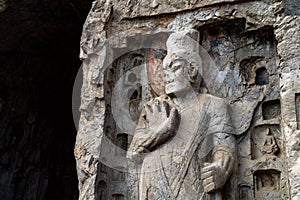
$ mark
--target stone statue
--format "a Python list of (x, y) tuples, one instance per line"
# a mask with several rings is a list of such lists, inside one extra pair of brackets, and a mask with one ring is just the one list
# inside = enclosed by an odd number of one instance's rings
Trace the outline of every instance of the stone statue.
[(265, 155), (275, 155), (279, 152), (279, 148), (278, 146), (275, 138), (271, 133), (270, 129), (268, 129), (268, 131), (265, 137), (264, 138), (263, 144), (262, 147), (262, 153)]
[(200, 87), (202, 80), (202, 65), (200, 56), (198, 43), (199, 33), (195, 30), (188, 30), (171, 34), (168, 39), (167, 44), (168, 53), (163, 62), (165, 77), (165, 91), (166, 95), (161, 96), (150, 101), (145, 105), (140, 117), (127, 155), (133, 160), (141, 162), (138, 198), (153, 200), (180, 199), (184, 200), (189, 199), (221, 200), (222, 196), (221, 192), (222, 188), (232, 173), (235, 160), (236, 145), (228, 109), (226, 103), (220, 98), (204, 93), (200, 93), (201, 89)]

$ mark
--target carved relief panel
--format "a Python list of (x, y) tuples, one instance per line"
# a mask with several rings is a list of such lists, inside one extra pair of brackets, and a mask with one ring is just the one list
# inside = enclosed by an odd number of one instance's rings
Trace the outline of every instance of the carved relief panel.
[[(299, 20), (295, 17), (286, 16), (284, 1), (231, 1), (227, 3), (223, 1), (188, 1), (183, 4), (164, 1), (142, 2), (130, 1), (96, 1), (85, 24), (81, 45), (81, 57), (84, 61), (84, 79), (82, 92), (81, 123), (76, 146), (76, 153), (81, 199), (87, 194), (89, 198), (112, 199), (219, 199), (281, 199), (298, 198), (299, 166), (299, 93), (298, 57), (297, 46), (299, 38), (295, 37)], [(198, 44), (194, 45), (183, 38), (187, 34)], [(207, 137), (197, 137), (197, 133), (209, 133)], [(223, 176), (219, 179), (214, 177), (221, 172)], [(201, 118), (203, 113), (207, 113), (207, 118)], [(225, 168), (224, 163), (233, 163)], [(225, 131), (219, 131), (222, 124)], [(174, 124), (179, 124), (178, 130)]]
[[(141, 186), (144, 180), (148, 183), (166, 186), (168, 181), (152, 178), (158, 175), (153, 172), (147, 175), (142, 173), (145, 167), (153, 168), (161, 165), (164, 166), (168, 159), (168, 151), (175, 159), (168, 166), (170, 171), (162, 169), (161, 173), (166, 173), (166, 180), (181, 180), (179, 189), (172, 189), (167, 189), (156, 186), (153, 192), (149, 185), (146, 191), (151, 193), (153, 199), (166, 195), (176, 195), (170, 199), (180, 198), (184, 199), (186, 194), (205, 199), (221, 197), (225, 199), (286, 199), (288, 195), (287, 186), (287, 173), (284, 161), (285, 153), (284, 140), (280, 124), (281, 116), (281, 108), (279, 94), (279, 76), (276, 63), (275, 39), (271, 28), (250, 32), (244, 30), (245, 20), (232, 20), (232, 21), (194, 27), (201, 37), (196, 40), (200, 50), (196, 52), (201, 62), (201, 80), (197, 86), (196, 95), (200, 94), (205, 97), (201, 102), (212, 102), (212, 107), (208, 109), (208, 116), (220, 117), (224, 120), (231, 118), (226, 125), (231, 126), (229, 133), (231, 140), (228, 144), (216, 145), (205, 139), (205, 148), (212, 144), (212, 148), (204, 156), (200, 154), (198, 160), (191, 159), (198, 168), (193, 176), (199, 178), (194, 182), (200, 185), (195, 193), (180, 188), (184, 185), (185, 175), (180, 176), (181, 171), (174, 173), (184, 161), (190, 155), (183, 150), (189, 141), (199, 141), (194, 150), (202, 149), (202, 139), (192, 137), (175, 145), (176, 134), (180, 135), (180, 127), (173, 138), (168, 136), (161, 141), (157, 139), (154, 146), (150, 145), (149, 149), (137, 150), (143, 156), (142, 164), (128, 161), (128, 152), (129, 148), (138, 149), (134, 144), (147, 137), (147, 127), (140, 128), (138, 124), (143, 123), (153, 131), (158, 128), (158, 124), (151, 129), (149, 113), (156, 113), (157, 121), (161, 120), (159, 113), (165, 112), (168, 120), (171, 120), (171, 111), (174, 107), (180, 116), (180, 123), (185, 124), (183, 128), (191, 132), (189, 128), (201, 118), (201, 112), (192, 109), (191, 114), (184, 117), (183, 110), (190, 108), (180, 107), (173, 92), (168, 93), (168, 85), (176, 79), (169, 78), (173, 73), (167, 67), (177, 63), (179, 68), (183, 65), (193, 66), (190, 60), (197, 59), (187, 53), (177, 53), (178, 49), (173, 49), (177, 42), (193, 51), (193, 45), (188, 43), (180, 42), (182, 38), (176, 38), (174, 44), (170, 45), (169, 39), (178, 33), (162, 32), (154, 36), (139, 36), (126, 38), (129, 48), (118, 48), (112, 49), (113, 54), (119, 55), (105, 71), (105, 99), (106, 109), (104, 126), (107, 137), (117, 148), (112, 149), (115, 156), (127, 160), (125, 165), (116, 166), (112, 169), (105, 169), (106, 181), (98, 178), (99, 186), (98, 192), (102, 199), (137, 199), (149, 194), (143, 193)], [(219, 187), (216, 182), (205, 184), (214, 175), (218, 174), (216, 168), (208, 165), (217, 163), (223, 159), (228, 159), (231, 165), (223, 171), (227, 176)], [(146, 44), (142, 49), (130, 50), (130, 46), (137, 43)], [(200, 132), (217, 131), (208, 128), (204, 131), (199, 129), (205, 129), (204, 124), (193, 128)], [(135, 142), (137, 130), (143, 129), (145, 134)], [(223, 113), (223, 107), (218, 105), (228, 105), (230, 111)], [(195, 87), (193, 78), (188, 77), (189, 82)], [(150, 158), (143, 154), (146, 152), (154, 154)], [(127, 169), (135, 166), (135, 174)], [(176, 87), (183, 86), (185, 81), (181, 81)], [(215, 122), (210, 117), (208, 125)], [(216, 152), (223, 152), (219, 155), (214, 158)], [(184, 34), (178, 30), (180, 37)], [(214, 97), (218, 100), (207, 100)], [(222, 138), (217, 141), (222, 144)], [(213, 125), (218, 126), (222, 121)], [(164, 132), (169, 135), (170, 130)], [(172, 191), (171, 194), (165, 191)]]

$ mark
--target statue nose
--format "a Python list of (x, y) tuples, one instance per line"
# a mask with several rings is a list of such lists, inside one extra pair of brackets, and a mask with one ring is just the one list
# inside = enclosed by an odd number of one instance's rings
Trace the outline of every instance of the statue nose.
[(173, 73), (169, 71), (169, 72), (165, 74), (165, 78), (168, 79), (175, 77), (174, 76), (174, 74)]
[(167, 73), (164, 74), (165, 80), (168, 80), (169, 78), (169, 74)]
[(167, 75), (165, 79), (166, 84), (167, 83), (169, 83), (173, 82), (173, 80), (172, 76), (168, 75)]

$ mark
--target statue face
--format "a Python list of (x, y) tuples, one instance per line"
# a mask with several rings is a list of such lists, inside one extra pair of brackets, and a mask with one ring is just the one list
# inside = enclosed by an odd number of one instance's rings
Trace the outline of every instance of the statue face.
[(172, 93), (176, 95), (184, 94), (186, 92), (191, 89), (191, 85), (189, 81), (187, 70), (187, 63), (188, 62), (183, 59), (176, 59), (171, 62), (169, 66), (164, 67), (166, 85), (165, 86), (165, 90), (166, 94), (168, 94)]

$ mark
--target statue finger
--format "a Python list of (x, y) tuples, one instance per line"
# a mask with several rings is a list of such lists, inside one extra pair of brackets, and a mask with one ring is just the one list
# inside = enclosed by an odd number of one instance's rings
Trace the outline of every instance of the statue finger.
[(214, 172), (212, 171), (207, 171), (209, 172), (201, 173), (201, 179), (203, 180), (213, 176), (214, 174)]
[(226, 171), (228, 169), (231, 161), (231, 157), (228, 155), (223, 155), (224, 159), (223, 157), (224, 161), (224, 164), (223, 165)]
[(178, 110), (174, 107), (173, 107), (170, 112), (169, 117), (171, 120), (172, 121), (176, 121), (176, 120), (178, 117)]
[(215, 185), (213, 182), (207, 185), (204, 185), (204, 191), (208, 193), (209, 192), (210, 192), (215, 189)]
[(159, 113), (160, 111), (160, 103), (158, 99), (156, 99), (153, 101), (152, 108), (153, 112), (155, 115)]
[(150, 105), (149, 104), (145, 104), (144, 108), (145, 108), (146, 113), (147, 117), (152, 114), (152, 109)]
[(209, 171), (207, 172), (201, 173), (201, 179), (203, 180), (208, 178), (214, 175), (213, 171)]
[(206, 186), (212, 183), (214, 183), (214, 181), (213, 176), (211, 176), (203, 180), (203, 185)]
[(203, 174), (204, 172), (215, 171), (215, 166), (211, 164), (207, 166), (205, 166), (202, 170)]
[(177, 130), (175, 129), (178, 129), (180, 121), (178, 111), (175, 107), (173, 107), (170, 112), (169, 119), (168, 117), (169, 121), (170, 130), (175, 131)]
[(169, 111), (169, 104), (165, 101), (161, 101), (160, 104), (161, 107), (160, 108), (162, 116), (164, 116), (166, 119), (168, 117)]
[(204, 161), (204, 166), (202, 167), (207, 167), (211, 165), (211, 163), (205, 162)]

